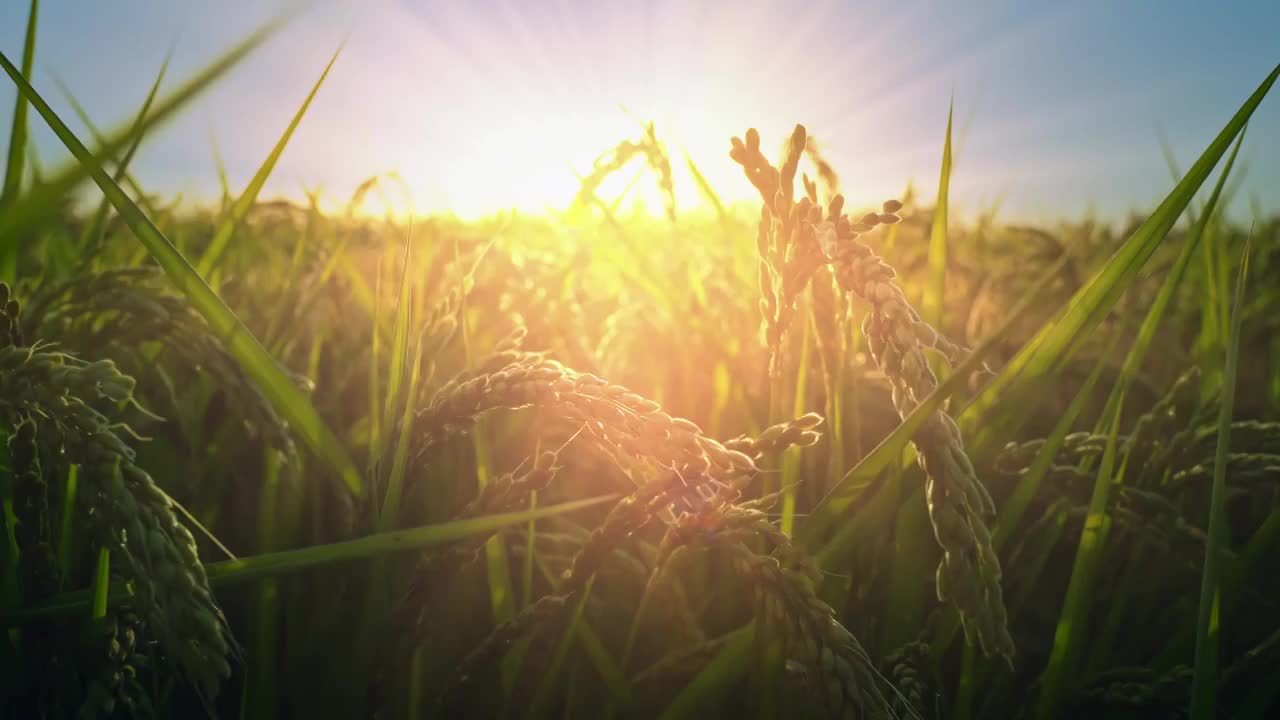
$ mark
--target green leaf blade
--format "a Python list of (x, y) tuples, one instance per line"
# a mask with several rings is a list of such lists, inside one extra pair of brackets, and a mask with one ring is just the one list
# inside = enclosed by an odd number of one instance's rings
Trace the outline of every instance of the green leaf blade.
[(927, 322), (938, 328), (943, 328), (943, 313), (948, 255), (948, 226), (949, 182), (952, 170), (952, 126), (954, 101), (949, 107), (937, 198), (931, 227), (928, 254), (928, 279), (922, 299), (921, 316)]
[[(267, 23), (207, 66), (171, 94), (159, 101), (143, 123), (128, 122), (123, 128), (110, 134), (95, 155), (102, 159), (115, 157), (139, 136), (145, 134), (169, 120), (254, 51), (283, 26), (285, 20), (281, 18)], [(0, 257), (10, 250), (24, 232), (30, 231), (51, 213), (55, 212), (64, 198), (91, 175), (89, 168), (76, 158), (70, 164), (45, 178), (14, 207), (0, 215)], [(7, 73), (17, 81), (20, 76), (7, 57), (0, 53)], [(19, 95), (31, 102), (30, 95), (20, 91)]]
[(258, 170), (243, 193), (234, 202), (227, 216), (218, 226), (204, 253), (197, 264), (197, 269), (201, 276), (207, 279), (225, 250), (231, 237), (238, 229), (256, 201), (259, 194), (304, 116), (342, 51), (341, 45), (335, 52), (303, 103), (294, 115), (286, 129)]
[[(0, 190), (0, 207), (4, 207), (15, 198), (20, 190), (24, 169), (24, 159), (27, 146), (28, 128), (28, 104), (25, 96), (19, 93), (15, 99), (3, 186)], [(22, 75), (27, 78), (31, 77), (33, 65), (38, 11), (38, 0), (32, 0), (30, 7), (22, 57)]]
[(1245, 295), (1252, 245), (1252, 234), (1246, 245), (1240, 266), (1235, 289), (1220, 403), (1205, 563), (1202, 574), (1190, 715), (1193, 720), (1198, 720), (1216, 717), (1216, 696), (1218, 680), (1217, 658), (1221, 632), (1221, 574), (1229, 539), (1225, 513), (1227, 464), (1230, 450), (1231, 425), (1234, 411)]
[[(1075, 294), (1053, 324), (1045, 325), (1011, 361), (998, 378), (990, 384), (965, 408), (961, 418), (971, 426), (980, 419), (989, 419), (993, 408), (1000, 400), (1032, 385), (1070, 359), (1078, 340), (1098, 323), (1112, 307), (1162, 241), (1275, 82), (1280, 73), (1279, 64), (1264, 80), (1228, 122), (1183, 178), (1147, 219), (1113, 255), (1099, 273)], [(1007, 414), (1003, 427), (993, 427), (994, 423), (983, 422), (988, 430), (980, 436), (986, 439), (1009, 429), (1008, 425), (1024, 418), (1032, 405)]]
[(231, 310), (190, 265), (186, 259), (105, 171), (98, 157), (92, 155), (1, 52), (0, 64), (60, 139), (78, 160), (176, 287), (205, 319), (246, 373), (304, 442), (320, 457), (326, 460), (354, 496), (361, 497), (364, 492), (363, 480), (341, 443), (316, 412), (304, 394)]

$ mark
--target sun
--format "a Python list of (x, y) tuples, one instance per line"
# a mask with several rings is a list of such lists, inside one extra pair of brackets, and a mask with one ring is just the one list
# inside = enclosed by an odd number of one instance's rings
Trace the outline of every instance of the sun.
[[(416, 213), (447, 212), (469, 220), (510, 208), (530, 215), (568, 209), (581, 189), (581, 179), (590, 174), (596, 161), (622, 142), (642, 138), (645, 126), (638, 116), (616, 109), (612, 112), (581, 114), (549, 112), (541, 116), (506, 118), (500, 123), (480, 119), (466, 135), (424, 141), (404, 155), (396, 171), (407, 187)], [(658, 139), (667, 153), (671, 166), (676, 207), (683, 211), (705, 209), (708, 203), (692, 175), (686, 137), (703, 138), (719, 134), (693, 125), (654, 121)], [(597, 192), (602, 201), (610, 204), (621, 197), (624, 211), (640, 211), (656, 216), (664, 213), (664, 200), (658, 188), (658, 176), (640, 156), (634, 157), (602, 183)], [(698, 172), (714, 175), (719, 163), (707, 161), (706, 145), (696, 145), (704, 150)], [(740, 179), (717, 177), (719, 188), (730, 187)], [(721, 135), (718, 144), (727, 146), (728, 134)]]

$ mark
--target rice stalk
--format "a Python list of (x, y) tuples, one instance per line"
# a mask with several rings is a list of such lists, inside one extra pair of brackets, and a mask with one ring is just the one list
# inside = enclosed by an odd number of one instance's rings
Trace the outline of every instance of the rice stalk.
[[(843, 197), (836, 196), (825, 213), (806, 199), (791, 201), (795, 164), (804, 145), (805, 129), (798, 125), (792, 136), (791, 149), (781, 169), (773, 168), (760, 152), (758, 132), (748, 131), (746, 142), (734, 137), (731, 157), (740, 164), (764, 200), (761, 225), (762, 286), (771, 289), (765, 293), (766, 318), (772, 314), (770, 345), (777, 348), (785, 312), (818, 265), (831, 262), (839, 287), (872, 306), (862, 325), (873, 358), (892, 384), (894, 406), (903, 418), (939, 384), (924, 355), (924, 348), (938, 349), (952, 364), (959, 364), (964, 351), (921, 320), (893, 279), (896, 273), (857, 237), (881, 224), (896, 224), (901, 202), (886, 201), (880, 213), (868, 213), (855, 223), (843, 214)], [(1013, 642), (1009, 634), (1001, 592), (999, 561), (991, 547), (987, 521), (995, 512), (994, 503), (978, 479), (962, 445), (959, 429), (947, 414), (937, 410), (914, 441), (928, 477), (927, 491), (935, 535), (945, 552), (936, 577), (939, 598), (952, 601), (963, 616), (966, 633), (988, 653), (1012, 660)], [(786, 267), (780, 289), (764, 282), (780, 275), (778, 267)], [(778, 260), (779, 246), (789, 262), (784, 266)]]

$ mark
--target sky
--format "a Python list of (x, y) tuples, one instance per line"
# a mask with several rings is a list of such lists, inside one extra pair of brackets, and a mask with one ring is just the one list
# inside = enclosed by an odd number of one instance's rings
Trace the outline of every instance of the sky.
[[(329, 207), (340, 207), (364, 178), (392, 171), (404, 179), (405, 201), (416, 213), (450, 211), (469, 218), (510, 207), (530, 212), (565, 206), (595, 158), (651, 119), (676, 160), (677, 204), (685, 209), (700, 202), (681, 155), (686, 152), (725, 200), (751, 200), (752, 189), (728, 157), (729, 137), (757, 126), (767, 146), (779, 147), (795, 123), (803, 123), (841, 174), (843, 188), (855, 207), (900, 195), (910, 182), (924, 203), (935, 195), (949, 104), (954, 97), (956, 156), (951, 185), (952, 208), (961, 219), (995, 207), (1008, 222), (1052, 222), (1092, 213), (1106, 221), (1152, 209), (1173, 185), (1158, 139), (1163, 133), (1184, 171), (1280, 59), (1280, 1), (1117, 0), (952, 2), (535, 1), (316, 0), (301, 7), (284, 29), (144, 143), (132, 171), (144, 190), (208, 203), (218, 196), (218, 154), (237, 193), (248, 183), (339, 46), (342, 52), (261, 195), (297, 199), (318, 190)], [(33, 84), (80, 137), (90, 137), (58, 86), (61, 80), (100, 128), (117, 128), (133, 119), (169, 49), (174, 53), (164, 88), (172, 89), (264, 22), (297, 3), (244, 0), (178, 3), (159, 0), (62, 0), (40, 4)], [(1280, 89), (1255, 113), (1237, 166), (1245, 171), (1230, 212), (1243, 219), (1254, 202), (1269, 211), (1280, 210)], [(21, 56), (28, 2), (0, 2), (0, 50), (16, 63)], [(38, 117), (32, 119), (34, 153), (45, 168), (67, 161), (66, 151)], [(14, 88), (0, 76), (0, 148), (7, 143)], [(659, 208), (652, 180), (641, 177), (632, 196)], [(601, 193), (620, 191), (634, 170)]]

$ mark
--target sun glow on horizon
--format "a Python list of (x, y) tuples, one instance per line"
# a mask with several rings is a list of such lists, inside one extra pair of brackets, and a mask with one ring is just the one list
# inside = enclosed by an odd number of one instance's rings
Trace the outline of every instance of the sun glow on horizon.
[[(328, 184), (336, 193), (377, 172), (393, 172), (403, 180), (412, 208), (391, 207), (394, 214), (450, 214), (470, 220), (508, 210), (537, 215), (562, 212), (571, 206), (594, 162), (623, 141), (639, 139), (650, 121), (669, 158), (676, 212), (710, 212), (711, 206), (689, 166), (691, 161), (724, 206), (755, 200), (755, 190), (729, 158), (730, 138), (756, 126), (768, 143), (781, 145), (796, 122), (807, 123), (840, 171), (851, 152), (867, 157), (873, 132), (852, 136), (864, 124), (844, 107), (844, 94), (830, 95), (817, 79), (793, 74), (787, 67), (807, 51), (808, 43), (773, 48), (768, 67), (751, 62), (777, 26), (776, 7), (749, 7), (733, 14), (677, 5), (645, 9), (611, 6), (585, 12), (580, 25), (555, 28), (517, 9), (481, 25), (466, 13), (443, 10), (428, 19), (408, 11), (363, 30), (363, 39), (378, 37), (380, 59), (356, 60), (335, 70), (370, 80), (333, 89), (350, 120), (343, 128), (378, 128), (359, 144), (329, 147), (331, 165), (341, 167), (346, 179)], [(598, 199), (625, 212), (663, 216), (665, 204), (656, 173), (635, 156), (598, 188)], [(861, 177), (842, 175), (843, 189), (856, 200), (868, 200), (901, 191), (902, 183), (875, 189), (863, 199)], [(383, 215), (386, 204), (370, 196), (363, 210)], [(786, 103), (777, 102), (779, 83), (792, 85)], [(698, 29), (714, 23), (723, 31), (709, 36)], [(821, 28), (807, 27), (797, 38), (813, 36)], [(841, 93), (858, 94), (855, 82)], [(414, 68), (431, 68), (424, 79)]]
[[(653, 121), (670, 155), (678, 212), (710, 209), (686, 165), (686, 152), (726, 206), (755, 201), (753, 190), (727, 156), (729, 138), (755, 126), (771, 150), (800, 122), (819, 140), (851, 206), (871, 206), (914, 185), (920, 202), (932, 202), (949, 102), (954, 100), (956, 165), (950, 192), (955, 211), (975, 215), (998, 206), (1005, 221), (1052, 222), (1094, 210), (1112, 222), (1151, 208), (1169, 187), (1159, 144), (1150, 139), (1152, 124), (1166, 128), (1173, 153), (1184, 165), (1217, 128), (1216, 110), (1242, 98), (1267, 46), (1254, 36), (1248, 53), (1229, 58), (1233, 72), (1194, 66), (1183, 53), (1127, 53), (1111, 62), (1076, 63), (1082, 38), (1109, 37), (1113, 49), (1128, 47), (1119, 25), (1098, 26), (1100, 7), (1078, 14), (1069, 3), (1030, 9), (1016, 2), (982, 12), (927, 3), (895, 3), (891, 8), (831, 1), (800, 5), (772, 0), (606, 3), (566, 0), (546, 4), (487, 0), (458, 4), (395, 0), (361, 3), (320, 0), (206, 92), (148, 135), (129, 171), (148, 193), (160, 187), (198, 206), (214, 206), (222, 196), (220, 165), (235, 196), (245, 191), (344, 38), (343, 50), (260, 193), (305, 206), (309, 192), (320, 192), (322, 209), (342, 212), (355, 189), (370, 176), (397, 174), (405, 186), (370, 194), (360, 212), (371, 215), (449, 215), (473, 220), (505, 210), (541, 215), (566, 209), (595, 159)], [(180, 38), (161, 96), (165, 96), (269, 17), (280, 2), (237, 0), (235, 13), (216, 3), (127, 9), (92, 24), (62, 21), (41, 40), (34, 85), (83, 140), (93, 137), (49, 77), (57, 74), (100, 129), (130, 126), (175, 33)], [(1276, 203), (1276, 133), (1266, 105), (1240, 156), (1254, 167), (1224, 212), (1240, 215), (1256, 194), (1262, 204)], [(637, 158), (600, 188), (601, 199), (623, 213), (664, 214), (656, 179)], [(55, 135), (33, 122), (30, 140), (44, 165), (72, 162)], [(0, 10), (6, 50), (22, 48), (23, 2)], [(1151, 68), (1180, 62), (1187, 89), (1152, 77)], [(1207, 18), (1184, 13), (1182, 33), (1193, 33)], [(131, 33), (137, 41), (113, 48), (111, 38)], [(13, 93), (0, 86), (0, 106), (13, 107)], [(74, 10), (55, 3), (50, 16), (75, 16)]]
[[(449, 140), (456, 154), (451, 160), (437, 161), (436, 143), (424, 144), (406, 154), (398, 171), (408, 187), (417, 211), (445, 210), (463, 218), (474, 218), (509, 209), (532, 214), (564, 211), (572, 205), (580, 192), (582, 179), (590, 174), (598, 158), (607, 157), (620, 142), (638, 140), (644, 133), (641, 123), (619, 110), (608, 113), (519, 118), (499, 128), (480, 128), (466, 136)], [(658, 186), (658, 173), (636, 154), (602, 183), (595, 194), (607, 205), (621, 199), (622, 209), (639, 208), (652, 215), (663, 214), (663, 198)], [(685, 159), (686, 136), (696, 137), (693, 146), (705, 148), (703, 137), (715, 135), (714, 130), (685, 123), (682, 127), (668, 118), (666, 125), (654, 120), (658, 139), (666, 149), (672, 170), (673, 190), (677, 209), (705, 209), (709, 203), (699, 190)], [(731, 194), (724, 201), (745, 200), (749, 186), (738, 193), (731, 192), (740, 179), (718, 176), (713, 183), (718, 192)], [(714, 163), (700, 163), (700, 172), (713, 172)], [(728, 146), (726, 134), (718, 144)]]

